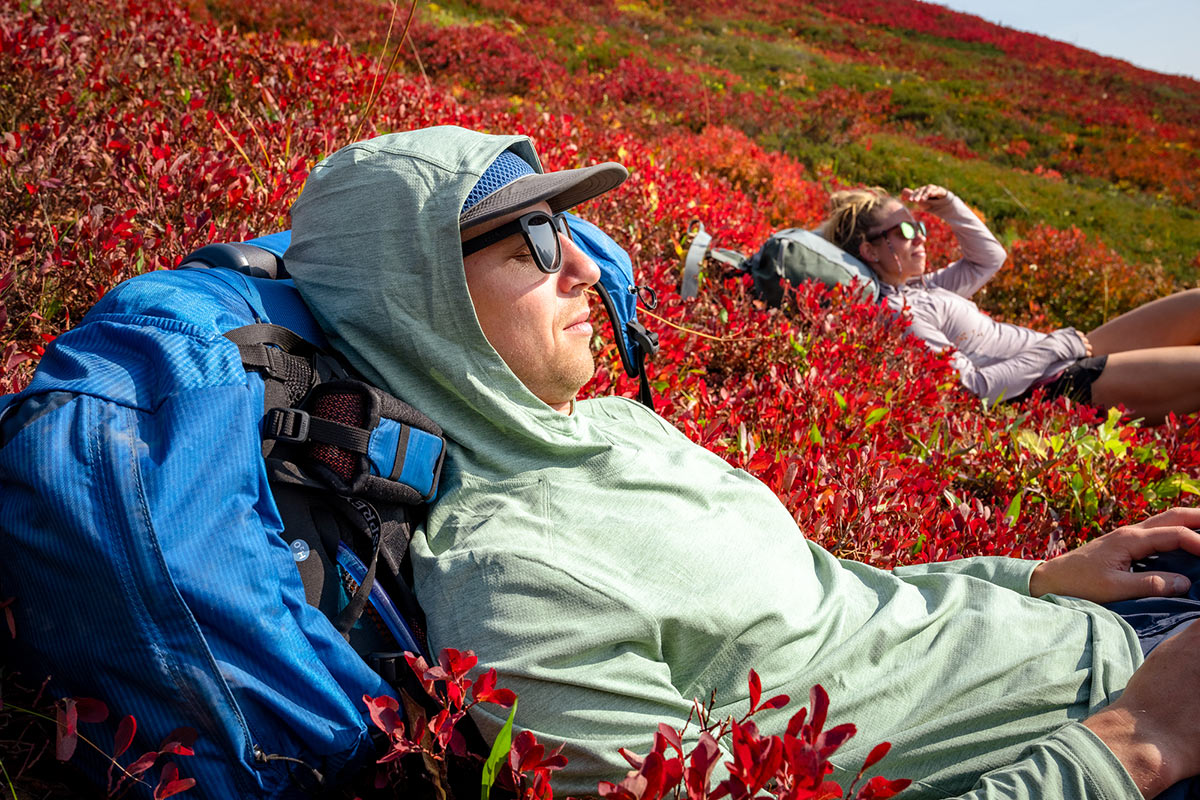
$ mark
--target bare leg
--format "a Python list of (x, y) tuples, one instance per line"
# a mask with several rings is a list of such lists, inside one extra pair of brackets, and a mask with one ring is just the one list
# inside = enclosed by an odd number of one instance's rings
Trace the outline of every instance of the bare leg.
[(1092, 386), (1092, 400), (1097, 406), (1106, 407), (1122, 404), (1136, 416), (1145, 418), (1150, 424), (1158, 424), (1170, 412), (1184, 414), (1200, 409), (1200, 347), (1161, 347), (1112, 353), (1108, 358), (1103, 372)]
[(1087, 334), (1093, 350), (1093, 355), (1104, 355), (1132, 350), (1200, 344), (1200, 289), (1189, 289), (1144, 304), (1104, 324)]

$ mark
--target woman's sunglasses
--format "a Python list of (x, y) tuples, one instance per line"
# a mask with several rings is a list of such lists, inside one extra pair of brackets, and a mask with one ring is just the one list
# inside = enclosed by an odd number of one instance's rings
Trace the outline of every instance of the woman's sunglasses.
[(463, 242), (462, 247), (463, 257), (468, 256), (518, 233), (522, 235), (539, 270), (549, 274), (558, 272), (562, 265), (562, 252), (559, 234), (572, 238), (565, 213), (552, 214), (538, 210), (523, 215), (499, 227)]
[(912, 240), (919, 234), (923, 237), (927, 237), (927, 230), (925, 224), (919, 221), (914, 222), (902, 221), (896, 225), (883, 230), (866, 237), (869, 240), (877, 239), (888, 235), (894, 230), (898, 229), (903, 239), (908, 240)]

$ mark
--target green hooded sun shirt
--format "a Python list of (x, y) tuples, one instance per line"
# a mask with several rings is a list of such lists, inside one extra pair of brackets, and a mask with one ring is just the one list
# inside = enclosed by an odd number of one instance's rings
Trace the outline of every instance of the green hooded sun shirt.
[[(1142, 659), (1136, 636), (1117, 616), (1087, 601), (1027, 594), (1035, 562), (985, 557), (885, 571), (836, 558), (805, 539), (787, 510), (764, 484), (692, 442), (659, 416), (631, 400), (613, 397), (579, 401), (569, 416), (552, 410), (526, 389), (487, 342), (474, 315), (465, 280), (457, 217), (471, 187), (498, 154), (509, 148), (542, 171), (529, 140), (444, 127), (387, 135), (342, 149), (315, 167), (292, 211), (293, 238), (285, 260), (298, 288), (331, 340), (364, 375), (434, 418), (452, 439), (438, 499), (412, 544), (416, 590), (429, 619), (430, 646), (473, 650), (520, 699), (516, 722), (550, 748), (564, 742), (569, 765), (553, 779), (559, 794), (594, 794), (600, 780), (620, 781), (628, 767), (617, 748), (646, 753), (658, 722), (682, 726), (694, 699), (716, 694), (716, 715), (742, 715), (748, 707), (747, 671), (758, 671), (767, 697), (786, 692), (793, 704), (757, 717), (761, 731), (778, 734), (818, 682), (831, 695), (831, 724), (853, 722), (859, 733), (835, 755), (836, 779), (847, 783), (874, 744), (887, 740), (895, 746), (877, 769), (888, 777), (914, 779), (908, 797), (1035, 798), (1137, 798), (1138, 790), (1112, 752), (1078, 721), (1114, 700)], [(473, 712), (486, 737), (496, 734), (508, 710), (483, 704)]]

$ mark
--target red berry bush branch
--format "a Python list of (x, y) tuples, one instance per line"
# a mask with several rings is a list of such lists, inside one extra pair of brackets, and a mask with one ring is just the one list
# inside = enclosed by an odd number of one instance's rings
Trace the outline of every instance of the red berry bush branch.
[[(700, 723), (697, 743), (688, 751), (682, 742), (686, 727), (679, 731), (660, 723), (650, 753), (643, 757), (621, 750), (633, 769), (621, 783), (600, 783), (599, 794), (607, 800), (659, 800), (665, 798), (704, 800), (771, 798), (778, 800), (822, 800), (847, 796), (857, 800), (884, 800), (897, 794), (912, 782), (906, 779), (890, 780), (877, 775), (858, 787), (865, 772), (885, 757), (891, 745), (883, 742), (872, 750), (845, 793), (839, 784), (826, 778), (834, 769), (828, 759), (857, 732), (854, 724), (844, 723), (825, 730), (829, 705), (828, 695), (819, 684), (810, 689), (810, 708), (801, 708), (790, 719), (781, 735), (761, 734), (753, 717), (760, 712), (785, 707), (789, 701), (788, 695), (777, 695), (761, 703), (761, 680), (753, 669), (749, 675), (750, 708), (741, 719), (711, 720), (708, 708), (695, 701), (693, 715)], [(722, 757), (721, 744), (727, 737), (732, 760), (723, 763), (729, 775), (712, 787), (712, 775)]]
[[(820, 685), (811, 688), (808, 707), (795, 712), (779, 735), (760, 733), (755, 715), (786, 707), (790, 697), (781, 694), (762, 701), (762, 683), (756, 671), (749, 670), (749, 708), (741, 718), (713, 719), (714, 697), (705, 705), (695, 699), (692, 716), (679, 731), (661, 723), (654, 735), (650, 752), (643, 756), (621, 749), (632, 770), (619, 783), (600, 782), (596, 793), (606, 800), (707, 800), (769, 798), (777, 800), (821, 800), (846, 796), (858, 800), (884, 800), (903, 790), (911, 782), (875, 776), (858, 786), (864, 775), (886, 755), (891, 746), (885, 742), (873, 748), (844, 794), (841, 785), (827, 778), (834, 769), (829, 759), (857, 732), (854, 724), (844, 723), (825, 730), (830, 698)], [(374, 725), (387, 736), (388, 749), (378, 760), (377, 787), (403, 785), (415, 778), (433, 784), (443, 796), (455, 797), (448, 757), (469, 758), (460, 725), (470, 708), (480, 703), (492, 703), (514, 709), (483, 769), (482, 783), (524, 800), (553, 800), (552, 774), (568, 764), (559, 747), (549, 753), (530, 730), (511, 735), (518, 698), (509, 690), (496, 687), (496, 670), (487, 670), (473, 680), (468, 675), (478, 663), (473, 651), (442, 650), (437, 666), (430, 667), (423, 658), (407, 654), (409, 664), (427, 693), (442, 706), (432, 716), (402, 692), (400, 698), (363, 696)], [(698, 728), (694, 743), (684, 744), (693, 718)], [(713, 782), (723, 758), (726, 778)]]

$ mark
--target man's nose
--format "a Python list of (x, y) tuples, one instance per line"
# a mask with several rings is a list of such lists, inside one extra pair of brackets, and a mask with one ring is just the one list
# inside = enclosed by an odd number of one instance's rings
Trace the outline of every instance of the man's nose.
[(598, 282), (600, 277), (600, 271), (593, 259), (589, 256), (567, 235), (559, 233), (559, 237), (562, 250), (563, 265), (559, 275), (573, 288), (579, 285), (586, 287), (591, 286)]

